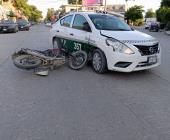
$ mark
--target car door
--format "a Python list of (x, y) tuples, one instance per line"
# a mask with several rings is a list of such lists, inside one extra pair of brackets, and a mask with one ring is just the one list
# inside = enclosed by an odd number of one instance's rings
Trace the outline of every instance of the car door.
[(79, 14), (75, 14), (74, 19), (71, 26), (71, 27), (73, 27), (68, 29), (70, 41), (70, 46), (72, 51), (84, 50), (84, 51), (88, 52), (90, 51), (89, 44), (89, 38), (91, 33), (91, 29), (88, 22), (84, 16)]
[(54, 35), (57, 40), (58, 47), (68, 47), (69, 45), (69, 36), (70, 38), (69, 33), (69, 29), (71, 26), (72, 21), (73, 19), (73, 15), (70, 15), (66, 16), (60, 20), (58, 22), (54, 28), (52, 35), (54, 38)]

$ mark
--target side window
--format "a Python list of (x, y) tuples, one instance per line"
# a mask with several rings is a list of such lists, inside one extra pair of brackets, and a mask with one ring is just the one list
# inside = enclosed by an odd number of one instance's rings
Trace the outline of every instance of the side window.
[(65, 17), (66, 18), (61, 19), (60, 23), (61, 25), (66, 27), (70, 27), (70, 26), (72, 19), (73, 15), (72, 15)]
[(84, 19), (86, 18), (81, 15), (76, 15), (74, 19), (74, 21), (72, 27), (73, 28), (80, 30), (82, 30), (86, 31), (91, 32), (91, 29), (86, 19)]

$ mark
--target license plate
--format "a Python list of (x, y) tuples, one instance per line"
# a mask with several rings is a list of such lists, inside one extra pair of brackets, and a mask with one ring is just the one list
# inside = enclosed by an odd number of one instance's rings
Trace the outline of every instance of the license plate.
[(7, 31), (6, 27), (5, 29), (4, 27), (3, 31)]
[(148, 57), (148, 63), (153, 64), (151, 63), (156, 63), (157, 61), (157, 57), (155, 56), (150, 56), (152, 57)]
[(23, 28), (22, 26), (21, 28)]

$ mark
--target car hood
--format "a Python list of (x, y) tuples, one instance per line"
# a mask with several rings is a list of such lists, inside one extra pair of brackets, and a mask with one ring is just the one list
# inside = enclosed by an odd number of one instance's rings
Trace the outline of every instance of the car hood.
[(18, 24), (2, 24), (1, 22), (0, 26), (16, 26)]
[(113, 38), (126, 43), (135, 44), (139, 44), (147, 42), (157, 42), (155, 38), (151, 36), (141, 32), (137, 31), (106, 31), (102, 30), (101, 33), (103, 35)]

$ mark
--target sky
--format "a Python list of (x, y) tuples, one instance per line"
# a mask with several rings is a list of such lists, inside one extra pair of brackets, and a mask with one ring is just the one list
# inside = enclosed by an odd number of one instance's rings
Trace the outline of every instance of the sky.
[[(63, 4), (67, 4), (67, 0), (28, 0), (29, 4), (31, 4), (37, 6), (37, 8), (43, 12), (43, 16), (45, 17), (46, 16), (47, 8), (52, 8), (57, 9)], [(128, 6), (136, 5), (140, 5), (144, 6), (145, 11), (146, 10), (152, 8), (154, 10), (158, 9), (160, 5), (161, 0), (132, 0), (128, 2)], [(107, 3), (110, 4), (125, 4), (125, 0), (107, 0)]]
[(47, 12), (47, 9), (50, 8), (58, 9), (61, 5), (67, 4), (67, 0), (28, 0), (28, 3), (34, 5), (40, 10), (43, 12), (43, 17), (45, 17)]

